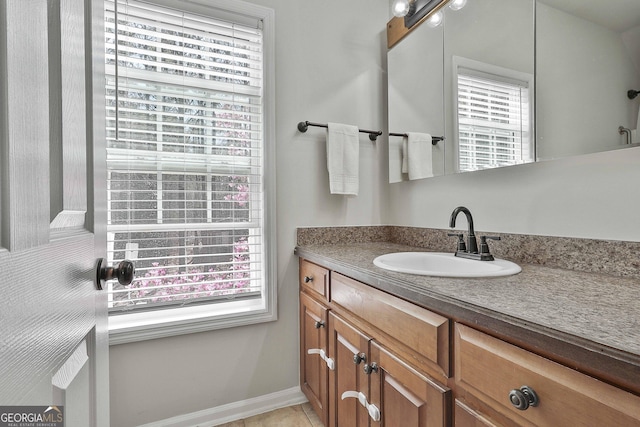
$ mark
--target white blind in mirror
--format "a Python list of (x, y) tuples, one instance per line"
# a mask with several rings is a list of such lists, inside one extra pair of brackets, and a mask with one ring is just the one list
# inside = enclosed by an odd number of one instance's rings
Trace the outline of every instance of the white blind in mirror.
[(530, 105), (528, 83), (486, 74), (460, 68), (457, 75), (458, 85), (457, 111), (458, 115), (458, 171), (470, 171), (518, 164), (530, 161), (532, 154), (530, 124)]

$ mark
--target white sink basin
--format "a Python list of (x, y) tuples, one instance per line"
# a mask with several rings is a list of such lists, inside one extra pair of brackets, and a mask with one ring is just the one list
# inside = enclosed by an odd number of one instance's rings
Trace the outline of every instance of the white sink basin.
[(375, 258), (373, 262), (376, 266), (393, 271), (420, 275), (446, 277), (493, 277), (513, 275), (521, 272), (521, 267), (512, 262), (500, 259), (492, 261), (480, 261), (457, 257), (452, 253), (426, 252), (401, 252), (386, 254)]

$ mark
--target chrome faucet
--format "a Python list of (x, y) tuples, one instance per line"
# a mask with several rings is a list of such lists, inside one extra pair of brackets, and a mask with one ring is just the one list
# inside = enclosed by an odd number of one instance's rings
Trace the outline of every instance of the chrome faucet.
[(470, 210), (461, 206), (454, 209), (451, 215), (449, 224), (450, 228), (454, 228), (458, 214), (462, 212), (466, 217), (468, 225), (468, 232), (467, 241), (466, 245), (463, 238), (463, 234), (455, 233), (450, 233), (447, 235), (458, 237), (457, 249), (455, 253), (455, 256), (484, 261), (491, 261), (495, 258), (490, 254), (488, 245), (486, 239), (500, 240), (500, 236), (482, 236), (481, 238), (480, 251), (479, 251), (474, 229), (473, 219)]

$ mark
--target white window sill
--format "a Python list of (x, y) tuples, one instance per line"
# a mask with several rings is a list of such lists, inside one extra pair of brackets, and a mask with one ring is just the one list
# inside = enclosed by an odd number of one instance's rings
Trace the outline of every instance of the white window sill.
[(277, 309), (267, 306), (262, 298), (242, 301), (166, 309), (126, 314), (109, 315), (109, 345), (115, 345), (186, 334), (247, 325), (277, 320)]

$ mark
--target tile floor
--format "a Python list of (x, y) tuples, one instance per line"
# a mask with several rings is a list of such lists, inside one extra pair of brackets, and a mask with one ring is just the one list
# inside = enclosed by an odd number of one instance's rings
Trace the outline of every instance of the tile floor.
[(305, 403), (300, 405), (296, 405), (279, 409), (273, 411), (248, 418), (220, 425), (217, 427), (323, 427), (322, 423), (311, 407), (309, 403)]

